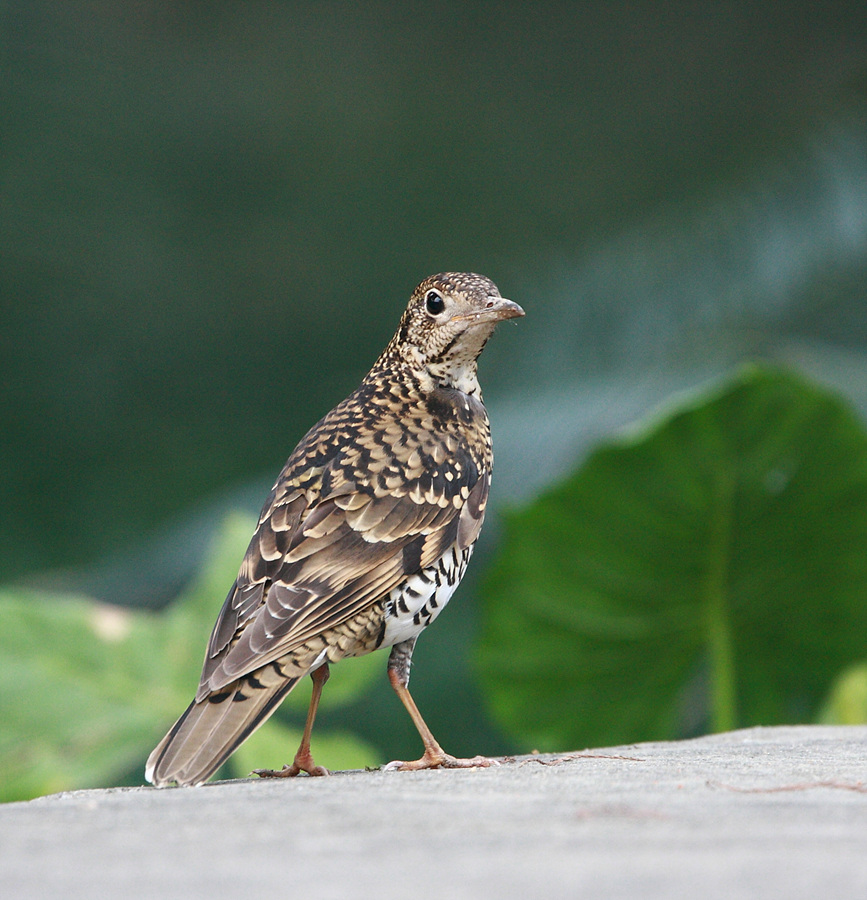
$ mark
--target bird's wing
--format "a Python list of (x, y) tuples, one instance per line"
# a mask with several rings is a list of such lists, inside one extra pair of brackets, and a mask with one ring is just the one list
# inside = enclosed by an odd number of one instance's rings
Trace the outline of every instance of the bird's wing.
[(311, 504), (302, 489), (287, 492), (267, 506), (243, 561), (238, 579), (228, 596), (212, 633), (197, 700), (282, 656), (313, 637), (344, 622), (397, 587), (407, 576), (435, 563), (456, 541), (461, 549), (475, 542), (483, 520), (491, 476), (472, 465), (461, 467), (462, 477), (448, 480), (423, 476), (404, 493), (375, 494), (345, 483), (337, 490)]

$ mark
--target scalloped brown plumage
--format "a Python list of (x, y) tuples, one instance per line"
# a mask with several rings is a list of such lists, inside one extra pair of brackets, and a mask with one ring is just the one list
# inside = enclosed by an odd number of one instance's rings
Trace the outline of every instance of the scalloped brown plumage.
[(329, 663), (391, 645), (388, 677), (417, 726), (426, 750), (421, 760), (395, 765), (406, 768), (487, 764), (483, 759), (457, 760), (443, 752), (422, 719), (407, 689), (414, 640), (447, 602), (464, 571), (484, 518), (492, 461), (489, 425), (476, 374), (476, 361), (497, 322), (524, 314), (518, 305), (502, 298), (491, 280), (471, 273), (444, 273), (427, 278), (414, 291), (395, 335), (357, 390), (314, 425), (292, 453), (266, 501), (255, 533), (212, 633), (196, 698), (149, 757), (145, 776), (156, 785), (202, 783), (268, 717), (305, 673), (313, 676), (314, 690), (302, 744), (291, 767), (261, 775), (325, 774), (310, 756), (310, 733)]

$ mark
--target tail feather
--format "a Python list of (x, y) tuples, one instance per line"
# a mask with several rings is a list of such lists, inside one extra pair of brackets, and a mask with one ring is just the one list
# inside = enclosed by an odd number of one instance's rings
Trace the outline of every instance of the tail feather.
[(159, 787), (175, 782), (179, 785), (197, 785), (207, 780), (245, 739), (266, 721), (282, 700), (296, 685), (301, 676), (288, 679), (279, 676), (269, 667), (244, 677), (200, 701), (194, 701), (182, 715), (150, 755), (147, 762), (145, 776), (148, 781)]

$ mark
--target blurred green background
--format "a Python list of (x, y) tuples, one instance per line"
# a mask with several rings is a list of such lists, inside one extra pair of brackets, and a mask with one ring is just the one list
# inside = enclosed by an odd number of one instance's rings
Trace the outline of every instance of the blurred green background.
[[(867, 411), (867, 8), (861, 3), (636, 4), (133, 2), (0, 2), (0, 155), (0, 582), (29, 609), (38, 597), (71, 594), (153, 611), (187, 595), (228, 514), (253, 516), (290, 450), (311, 424), (353, 389), (389, 338), (411, 289), (424, 276), (442, 270), (482, 271), (527, 310), (527, 319), (502, 327), (480, 363), (497, 453), (493, 511), (466, 583), (440, 623), (419, 644), (413, 690), (442, 744), (460, 755), (527, 748), (501, 716), (494, 722), (473, 662), (479, 627), (478, 585), (501, 545), (500, 510), (525, 506), (575, 470), (598, 442), (678, 392), (706, 385), (746, 359), (772, 360), (840, 392), (862, 417)], [(383, 657), (352, 701), (322, 708), (322, 731), (346, 728), (382, 759), (418, 755), (417, 737), (385, 684)], [(228, 583), (215, 591), (190, 652), (195, 670)], [(182, 709), (182, 701), (141, 726), (154, 742)], [(114, 780), (141, 780), (134, 753)], [(49, 684), (64, 693), (63, 665)], [(149, 694), (146, 665), (137, 690)]]

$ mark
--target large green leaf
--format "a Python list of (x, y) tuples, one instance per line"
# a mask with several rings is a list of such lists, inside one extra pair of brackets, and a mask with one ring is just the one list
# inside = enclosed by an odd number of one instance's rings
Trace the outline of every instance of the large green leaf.
[[(53, 791), (116, 784), (134, 770), (140, 775), (146, 755), (195, 695), (208, 635), (252, 533), (253, 523), (248, 516), (232, 515), (226, 519), (201, 574), (181, 598), (164, 612), (156, 614), (102, 604), (84, 597), (50, 596), (11, 589), (0, 596), (0, 800), (24, 799)], [(351, 702), (364, 690), (383, 662), (366, 658), (335, 668), (325, 692), (329, 706)], [(313, 748), (322, 747), (324, 766), (370, 765), (377, 753), (361, 741), (341, 735), (318, 734)], [(280, 746), (284, 763), (292, 760), (296, 748), (286, 741), (293, 736), (277, 722), (269, 721), (255, 736), (259, 746)], [(310, 690), (297, 690), (287, 701), (302, 722)], [(243, 776), (251, 771), (246, 757), (230, 760), (229, 773)]]
[(526, 509), (506, 516), (506, 537), (484, 587), (484, 626), (479, 662), (496, 718), (524, 744), (547, 748), (674, 737), (702, 729), (802, 721), (813, 718), (833, 679), (847, 666), (867, 658), (867, 435), (860, 421), (839, 398), (786, 372), (750, 366), (723, 386), (680, 405), (628, 437), (599, 448), (576, 474)]

